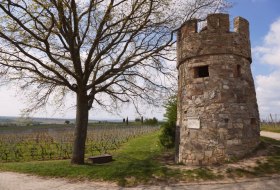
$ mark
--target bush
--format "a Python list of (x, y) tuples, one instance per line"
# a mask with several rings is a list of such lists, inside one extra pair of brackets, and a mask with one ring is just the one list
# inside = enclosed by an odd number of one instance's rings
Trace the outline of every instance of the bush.
[(175, 96), (172, 96), (168, 101), (166, 105), (164, 106), (166, 110), (166, 112), (164, 116), (166, 119), (166, 120), (161, 127), (162, 129), (162, 131), (159, 138), (162, 145), (167, 148), (173, 148), (175, 145), (175, 137), (176, 129), (177, 111), (177, 100)]
[(141, 119), (140, 118), (136, 118), (135, 121), (136, 122), (141, 122)]
[(145, 122), (143, 122), (147, 125), (157, 125), (158, 123), (157, 117), (156, 119), (155, 117), (151, 119), (145, 119)]
[(162, 127), (162, 131), (159, 138), (160, 139), (160, 143), (166, 148), (171, 148), (175, 147), (175, 135), (176, 127), (176, 123), (172, 122), (166, 122), (160, 127)]

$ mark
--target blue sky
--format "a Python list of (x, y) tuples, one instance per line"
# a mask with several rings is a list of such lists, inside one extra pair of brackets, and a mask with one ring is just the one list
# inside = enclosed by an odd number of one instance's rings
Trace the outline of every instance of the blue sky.
[[(274, 115), (279, 114), (278, 118), (280, 119), (280, 0), (231, 0), (235, 5), (228, 11), (230, 15), (231, 21), (232, 21), (234, 17), (239, 16), (243, 17), (249, 21), (250, 25), (250, 33), (253, 57), (252, 69), (255, 82), (256, 89), (260, 113), (262, 118), (266, 118), (270, 113)], [(0, 87), (0, 115), (11, 116), (17, 116), (20, 114), (20, 110), (24, 108), (23, 99), (19, 96), (15, 95), (19, 93), (14, 88)], [(128, 116), (133, 119), (138, 114), (131, 108), (124, 110), (120, 116), (108, 114), (99, 109), (91, 111), (90, 118), (104, 119), (109, 118), (119, 118)], [(60, 117), (73, 118), (75, 117), (75, 113), (74, 109), (63, 108), (66, 110), (60, 110), (55, 112), (48, 110), (36, 114), (36, 116), (47, 117)], [(163, 109), (143, 108), (148, 111), (144, 111), (146, 116), (161, 118), (163, 117)], [(69, 107), (74, 106), (73, 100)]]
[(252, 50), (253, 60), (252, 66), (251, 66), (255, 82), (257, 96), (261, 118), (266, 119), (270, 113), (274, 118), (277, 113), (280, 120), (280, 0), (233, 0), (234, 6), (229, 11), (230, 17), (241, 16), (247, 19), (250, 24), (250, 33)]
[[(278, 19), (280, 19), (280, 0), (232, 0), (234, 6), (229, 10), (229, 12), (231, 19), (237, 16), (241, 16), (245, 18), (249, 21), (250, 25), (250, 32), (251, 44), (252, 48), (253, 48), (262, 44), (265, 36), (266, 36), (270, 28), (270, 25)], [(272, 68), (267, 67), (267, 65), (261, 64), (254, 59), (254, 64), (252, 67), (254, 75), (263, 74), (267, 74), (271, 72)]]
[(236, 16), (241, 16), (245, 18), (250, 22), (251, 38), (252, 46), (258, 45), (258, 44), (262, 43), (262, 39), (267, 33), (271, 24), (272, 23), (277, 20), (280, 16), (280, 1), (278, 0), (232, 0), (232, 1), (234, 5), (229, 11), (229, 15), (230, 13), (231, 17)]

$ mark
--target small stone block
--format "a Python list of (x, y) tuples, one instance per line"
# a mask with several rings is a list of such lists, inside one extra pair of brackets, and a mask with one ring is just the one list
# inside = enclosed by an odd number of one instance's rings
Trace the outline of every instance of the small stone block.
[(213, 152), (211, 151), (205, 151), (205, 156), (207, 157), (211, 157)]
[(112, 155), (106, 154), (105, 155), (95, 156), (89, 157), (88, 160), (89, 160), (94, 164), (99, 164), (111, 162), (113, 159), (112, 160)]

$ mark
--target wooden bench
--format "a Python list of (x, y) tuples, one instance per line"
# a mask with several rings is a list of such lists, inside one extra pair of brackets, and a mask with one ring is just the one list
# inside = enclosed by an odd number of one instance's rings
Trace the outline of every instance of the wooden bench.
[(88, 160), (89, 160), (94, 164), (99, 164), (111, 162), (113, 159), (112, 160), (112, 155), (107, 154), (103, 154), (105, 155), (95, 156), (89, 157)]

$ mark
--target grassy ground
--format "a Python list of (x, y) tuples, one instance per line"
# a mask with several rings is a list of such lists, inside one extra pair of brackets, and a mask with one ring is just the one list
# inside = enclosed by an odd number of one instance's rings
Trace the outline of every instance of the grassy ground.
[(87, 179), (102, 180), (117, 181), (121, 185), (128, 185), (147, 181), (155, 174), (163, 176), (169, 176), (169, 171), (154, 160), (152, 158), (157, 156), (161, 150), (157, 142), (158, 133), (154, 133), (134, 139), (123, 145), (121, 149), (117, 151), (113, 157), (115, 161), (106, 164), (98, 165), (92, 165), (88, 164), (80, 166), (71, 165), (69, 160), (59, 161), (41, 161), (33, 162), (11, 163), (0, 164), (0, 170), (4, 170), (28, 173), (44, 176), (61, 177), (80, 179)]
[[(264, 176), (272, 174), (280, 174), (280, 141), (265, 137), (261, 137), (261, 142), (253, 154), (253, 156), (259, 152), (267, 152), (265, 156), (260, 157), (260, 159), (256, 159), (256, 163), (253, 167), (241, 168), (232, 168), (228, 167), (226, 172), (228, 177), (257, 177)], [(243, 161), (250, 158), (250, 156), (247, 158), (243, 159)]]
[(263, 131), (267, 131), (271, 132), (280, 133), (280, 125), (266, 124), (261, 124), (261, 130)]
[(185, 178), (192, 179), (214, 179), (218, 177), (209, 170), (204, 168), (200, 168), (192, 170), (181, 171), (177, 169), (169, 169), (157, 159), (162, 152), (162, 148), (158, 144), (158, 138), (159, 132), (157, 132), (152, 134), (146, 135), (133, 139), (126, 143), (113, 155), (114, 161), (110, 163), (97, 165), (85, 164), (87, 165), (71, 165), (69, 160), (57, 161), (41, 161), (13, 163), (6, 163), (0, 164), (0, 170), (5, 171), (11, 171), (35, 174), (41, 176), (62, 177), (76, 179), (80, 180), (85, 179), (112, 181), (116, 181), (119, 185), (126, 186), (132, 186), (141, 183), (147, 183), (175, 181)]
[(71, 165), (69, 160), (57, 161), (41, 161), (13, 163), (6, 163), (0, 164), (0, 170), (5, 171), (11, 171), (35, 174), (35, 175), (57, 177), (63, 177), (78, 180), (90, 179), (91, 180), (114, 181), (123, 186), (133, 186), (139, 184), (145, 184), (174, 183), (178, 181), (211, 180), (216, 180), (228, 177), (254, 177), (274, 173), (280, 173), (280, 141), (276, 141), (268, 138), (262, 138), (262, 143), (258, 149), (265, 149), (272, 146), (273, 150), (269, 150), (270, 154), (265, 161), (257, 161), (256, 166), (252, 168), (232, 168), (225, 165), (223, 173), (214, 168), (216, 167), (207, 168), (207, 167), (188, 169), (183, 166), (174, 164), (167, 166), (165, 162), (162, 160), (164, 152), (158, 144), (158, 138), (159, 132), (150, 134), (146, 135), (131, 140), (126, 143), (117, 151), (113, 155), (114, 161), (110, 163), (97, 165), (85, 164), (87, 165)]

